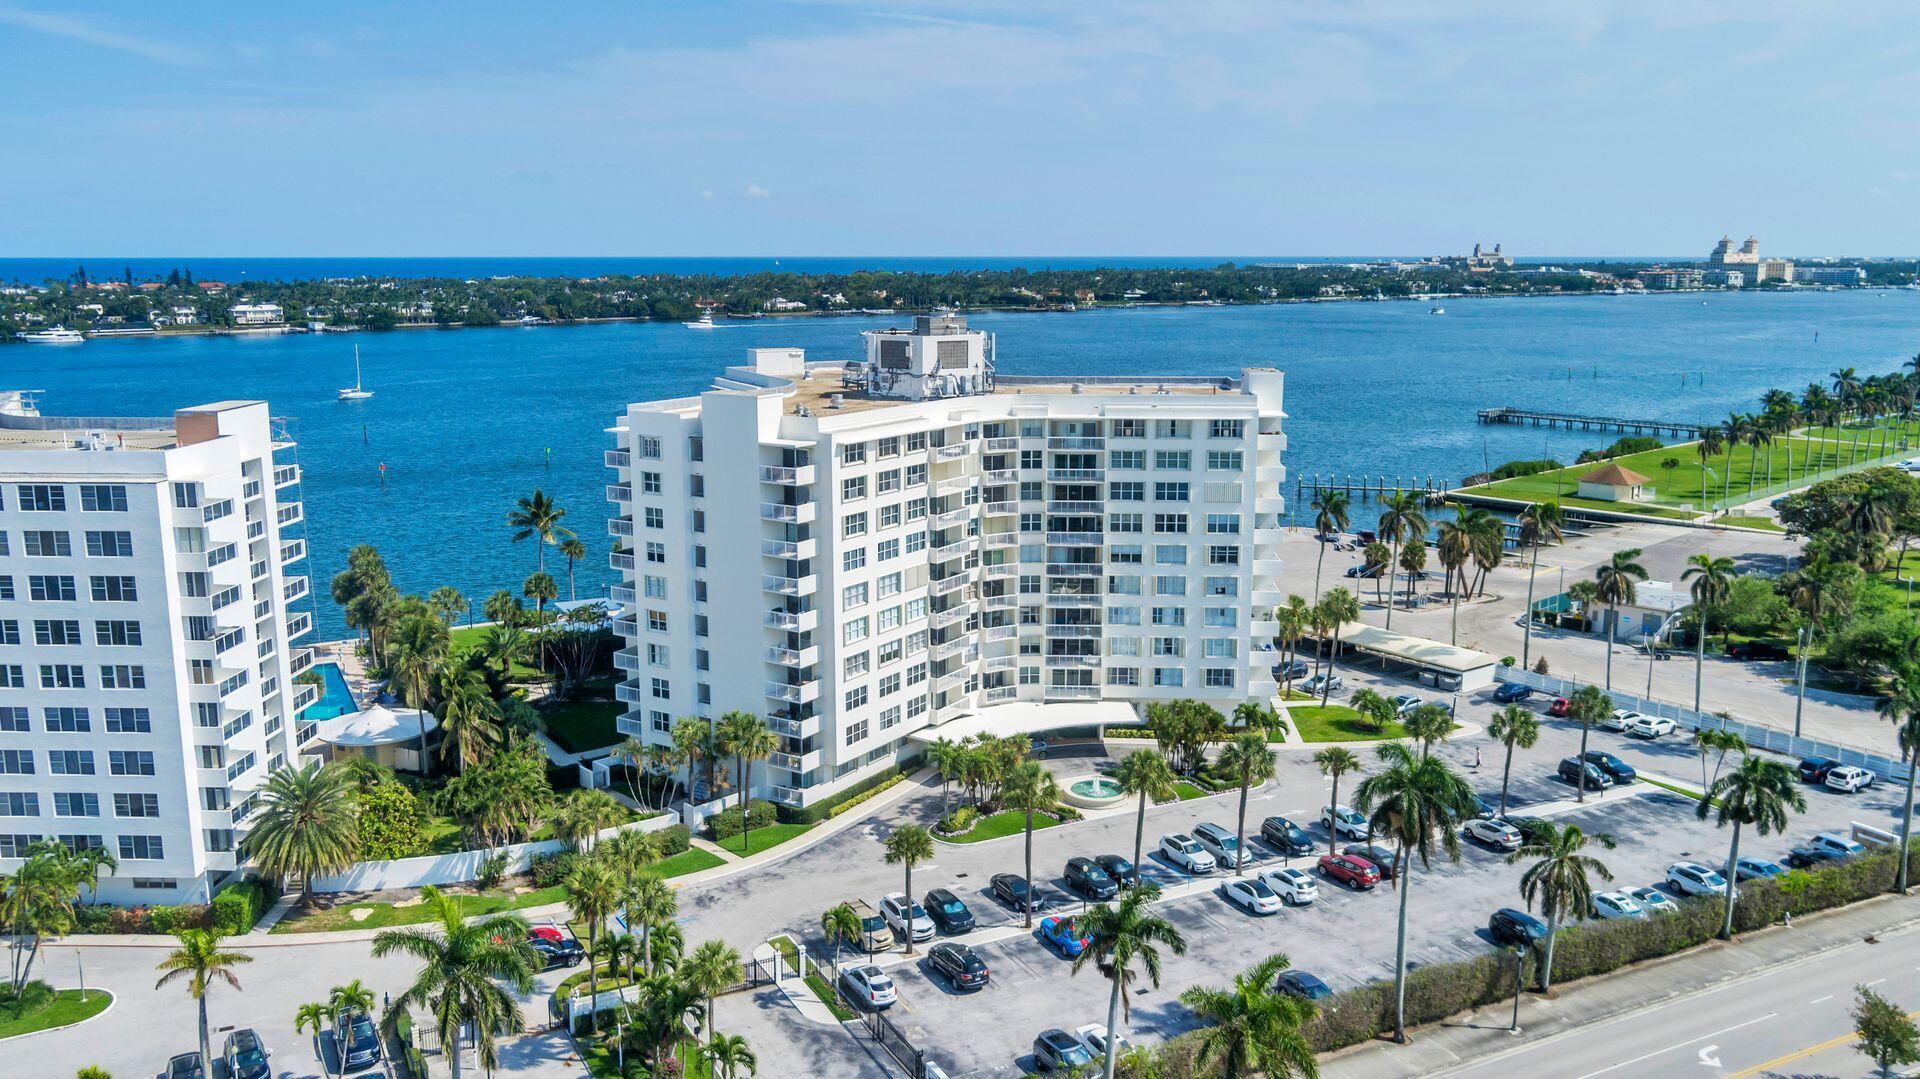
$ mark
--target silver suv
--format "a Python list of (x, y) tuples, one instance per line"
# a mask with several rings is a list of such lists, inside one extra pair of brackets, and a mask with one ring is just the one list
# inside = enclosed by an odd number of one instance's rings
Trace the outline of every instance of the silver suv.
[(1193, 831), (1192, 835), (1208, 853), (1212, 854), (1218, 866), (1234, 869), (1251, 863), (1250, 851), (1243, 846), (1233, 832), (1219, 825), (1209, 822), (1198, 825)]

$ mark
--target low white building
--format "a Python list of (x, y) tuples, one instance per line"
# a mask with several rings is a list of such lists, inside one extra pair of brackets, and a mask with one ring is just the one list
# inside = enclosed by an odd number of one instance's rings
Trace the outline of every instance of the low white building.
[(230, 309), (230, 315), (236, 325), (263, 325), (284, 322), (283, 310), (279, 305), (271, 303), (241, 303), (233, 305)]

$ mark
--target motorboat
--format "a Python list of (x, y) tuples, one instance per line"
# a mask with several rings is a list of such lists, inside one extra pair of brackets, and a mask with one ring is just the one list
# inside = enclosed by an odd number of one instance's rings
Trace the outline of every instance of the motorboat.
[(1446, 312), (1444, 306), (1435, 306), (1430, 308), (1429, 315), (1444, 315)]
[(80, 331), (72, 330), (60, 325), (48, 329), (31, 332), (23, 332), (16, 335), (19, 339), (28, 343), (41, 344), (78, 344), (84, 342), (84, 336)]
[(687, 328), (699, 330), (710, 330), (718, 328), (713, 318), (712, 308), (703, 309), (700, 319), (694, 322), (687, 322), (682, 324)]

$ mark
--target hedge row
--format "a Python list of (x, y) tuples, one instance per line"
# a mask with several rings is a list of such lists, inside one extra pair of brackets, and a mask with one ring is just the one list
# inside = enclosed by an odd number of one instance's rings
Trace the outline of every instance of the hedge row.
[[(739, 835), (743, 831), (743, 813), (737, 805), (708, 817), (705, 824), (713, 840), (722, 840)], [(757, 799), (748, 801), (748, 810), (744, 816), (747, 825), (754, 829), (770, 828), (777, 820), (776, 809), (772, 803)]]
[(238, 935), (250, 931), (278, 899), (278, 891), (265, 881), (251, 878), (234, 882), (221, 889), (215, 896), (211, 905), (210, 918), (211, 926), (224, 935)]
[[(529, 864), (528, 875), (535, 888), (553, 887), (563, 882), (584, 856), (570, 849), (552, 853), (533, 856)], [(667, 858), (683, 853), (691, 848), (691, 833), (685, 825), (676, 824), (655, 833), (659, 838), (661, 858)]]
[(779, 806), (776, 812), (781, 823), (812, 824), (839, 815), (901, 781), (919, 767), (921, 757), (917, 755), (902, 762), (893, 769), (875, 775), (838, 794), (813, 805), (802, 808)]

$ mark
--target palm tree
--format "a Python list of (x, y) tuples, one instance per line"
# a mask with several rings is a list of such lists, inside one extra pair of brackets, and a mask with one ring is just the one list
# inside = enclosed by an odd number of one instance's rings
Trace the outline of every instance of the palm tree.
[(686, 1019), (702, 1015), (704, 1008), (700, 992), (681, 977), (670, 974), (658, 974), (643, 980), (638, 989), (638, 1003), (627, 1010), (636, 1034), (648, 1050), (652, 1064), (651, 1075), (665, 1074), (665, 1058), (684, 1040)]
[(180, 945), (157, 966), (163, 973), (154, 986), (159, 989), (176, 980), (185, 980), (190, 996), (196, 1001), (198, 1041), (202, 1062), (213, 1062), (207, 1013), (206, 993), (216, 980), (238, 990), (242, 987), (232, 968), (252, 961), (252, 957), (241, 953), (220, 950), (221, 936), (208, 930), (188, 929), (175, 933)]
[(1359, 619), (1360, 609), (1358, 600), (1345, 587), (1336, 587), (1328, 592), (1320, 601), (1317, 609), (1331, 635), (1331, 643), (1327, 663), (1327, 677), (1323, 684), (1323, 695), (1322, 706), (1326, 705), (1330, 696), (1332, 679), (1338, 656), (1342, 625)]
[(426, 602), (430, 611), (450, 627), (459, 617), (470, 610), (470, 603), (459, 590), (451, 586), (443, 585), (436, 588), (428, 595)]
[[(1579, 759), (1585, 763), (1589, 737), (1592, 727), (1610, 715), (1613, 710), (1613, 700), (1598, 687), (1587, 685), (1579, 688), (1569, 699), (1568, 715), (1581, 725), (1581, 735)], [(1577, 784), (1577, 801), (1584, 802), (1587, 785), (1583, 774)]]
[(1490, 511), (1479, 507), (1467, 507), (1456, 513), (1468, 535), (1470, 556), (1479, 572), (1475, 590), (1484, 595), (1486, 581), (1492, 569), (1498, 567), (1504, 559), (1505, 537), (1505, 522)]
[(1291, 661), (1297, 658), (1299, 641), (1309, 632), (1313, 625), (1312, 609), (1304, 598), (1290, 594), (1285, 605), (1275, 609), (1276, 634), (1283, 648), (1283, 668), (1286, 672), (1285, 689), (1290, 693), (1292, 689)]
[[(1347, 748), (1335, 746), (1322, 749), (1314, 753), (1312, 759), (1323, 775), (1329, 776), (1332, 780), (1329, 807), (1338, 805), (1338, 788), (1341, 776), (1346, 772), (1358, 770), (1361, 763), (1357, 755)], [(1335, 853), (1336, 834), (1330, 834), (1328, 855)]]
[(1540, 547), (1544, 541), (1560, 542), (1563, 537), (1563, 512), (1558, 502), (1549, 500), (1531, 504), (1521, 513), (1519, 539), (1522, 546), (1531, 548), (1521, 667), (1529, 667), (1531, 631), (1534, 619), (1533, 609), (1535, 580), (1537, 576)]
[(1133, 864), (1138, 867), (1143, 853), (1144, 821), (1149, 802), (1168, 800), (1177, 796), (1176, 778), (1164, 755), (1155, 750), (1142, 749), (1134, 751), (1121, 760), (1113, 775), (1122, 794), (1138, 796), (1138, 804)]
[[(87, 872), (68, 847), (54, 839), (39, 839), (28, 845), (22, 865), (13, 875), (0, 875), (0, 918), (16, 937), (12, 951), (13, 969), (10, 983), (17, 996), (26, 983), (44, 936), (65, 934), (73, 929), (76, 902)], [(22, 947), (19, 938), (31, 935), (31, 947)]]
[(1648, 580), (1648, 572), (1636, 561), (1642, 553), (1640, 548), (1631, 548), (1613, 553), (1609, 561), (1596, 568), (1594, 580), (1598, 600), (1608, 606), (1608, 644), (1605, 683), (1607, 689), (1611, 690), (1611, 663), (1618, 620), (1618, 606), (1633, 603), (1636, 597), (1636, 582)]
[(467, 768), (484, 762), (503, 737), (499, 707), (482, 672), (458, 658), (450, 657), (444, 661), (438, 674), (438, 690), (441, 701), (439, 716), (442, 734), (441, 759), (453, 759), (458, 772), (464, 774)]
[(1505, 759), (1500, 797), (1499, 815), (1504, 818), (1507, 808), (1511, 767), (1515, 748), (1531, 749), (1539, 738), (1539, 724), (1533, 712), (1516, 704), (1510, 704), (1496, 714), (1487, 727), (1488, 735), (1505, 746)]
[(523, 610), (523, 606), (519, 598), (506, 589), (499, 589), (490, 594), (483, 604), (483, 613), (489, 621), (503, 627), (515, 623)]
[(1227, 1079), (1245, 1079), (1252, 1076), (1281, 1079), (1297, 1075), (1312, 1079), (1318, 1076), (1316, 1055), (1301, 1030), (1318, 1009), (1308, 1001), (1276, 990), (1277, 976), (1291, 965), (1286, 954), (1274, 954), (1236, 977), (1230, 990), (1196, 986), (1184, 991), (1179, 999), (1205, 1024), (1198, 1033), (1198, 1063)]
[(885, 862), (890, 865), (901, 864), (904, 869), (904, 893), (909, 914), (905, 953), (910, 956), (914, 954), (911, 911), (913, 907), (912, 870), (915, 864), (932, 858), (934, 854), (933, 837), (924, 826), (910, 824), (896, 827), (885, 839)]
[[(607, 918), (618, 908), (623, 884), (610, 865), (598, 858), (582, 858), (562, 882), (575, 921), (583, 922), (587, 927), (589, 953), (595, 949)], [(598, 965), (589, 962), (589, 998), (597, 1000)], [(597, 1031), (597, 1010), (589, 1010), (589, 1028)]]
[(863, 932), (860, 916), (846, 903), (842, 903), (822, 913), (821, 922), (822, 937), (827, 946), (837, 951), (849, 941), (861, 941)]
[(1882, 716), (1896, 724), (1903, 757), (1907, 762), (1907, 780), (1902, 806), (1902, 824), (1898, 849), (1908, 853), (1899, 859), (1896, 872), (1895, 892), (1906, 893), (1909, 881), (1909, 864), (1912, 860), (1912, 829), (1916, 776), (1920, 771), (1920, 672), (1909, 665), (1898, 670), (1890, 681), (1888, 694), (1878, 709)]
[(427, 774), (428, 762), (424, 716), (433, 693), (435, 676), (449, 653), (450, 641), (448, 627), (436, 617), (424, 613), (405, 618), (397, 625), (387, 646), (387, 665), (390, 686), (404, 703), (415, 710), (416, 717), (420, 774)]
[(1723, 487), (1722, 510), (1730, 508), (1730, 484), (1734, 450), (1745, 441), (1749, 421), (1747, 417), (1735, 411), (1720, 425), (1719, 432), (1726, 445), (1726, 470), (1723, 476)]
[(480, 1065), (487, 1070), (498, 1067), (496, 1035), (521, 1031), (525, 1023), (508, 988), (525, 995), (533, 990), (533, 954), (525, 940), (529, 926), (522, 917), (500, 913), (469, 923), (464, 919), (459, 904), (436, 887), (425, 886), (420, 895), (430, 914), (431, 928), (407, 927), (380, 930), (370, 949), (375, 959), (402, 954), (424, 964), (414, 982), (390, 1003), (382, 1019), (390, 1033), (401, 1016), (418, 1006), (431, 1015), (454, 1079), (462, 1075), (461, 1033), (464, 1025), (471, 1023)]
[(1570, 823), (1560, 828), (1545, 820), (1529, 829), (1527, 843), (1507, 857), (1508, 865), (1531, 859), (1533, 863), (1520, 878), (1520, 890), (1531, 911), (1536, 899), (1548, 920), (1545, 952), (1541, 966), (1541, 992), (1550, 992), (1555, 941), (1562, 918), (1569, 915), (1584, 921), (1592, 905), (1591, 875), (1609, 883), (1613, 878), (1611, 871), (1597, 859), (1581, 853), (1590, 840), (1610, 850), (1616, 846), (1613, 837), (1604, 833), (1587, 836), (1578, 825)]
[(506, 521), (514, 531), (510, 541), (517, 543), (531, 538), (536, 540), (537, 569), (544, 572), (544, 549), (546, 545), (557, 544), (560, 539), (573, 537), (574, 533), (560, 524), (568, 512), (541, 490), (537, 489), (530, 496), (521, 498), (516, 507), (507, 514)]
[(1320, 549), (1317, 557), (1314, 593), (1314, 600), (1318, 600), (1320, 593), (1321, 570), (1328, 541), (1332, 535), (1345, 531), (1349, 526), (1350, 498), (1345, 492), (1331, 489), (1318, 489), (1311, 499), (1311, 507), (1315, 513), (1315, 532), (1320, 538)]
[(242, 840), (243, 852), (265, 872), (281, 880), (297, 875), (301, 880), (302, 902), (311, 904), (313, 877), (344, 869), (356, 859), (360, 844), (356, 802), (347, 772), (335, 766), (311, 763), (299, 768), (284, 768), (271, 774), (263, 784), (254, 827)]
[(1032, 850), (1034, 813), (1052, 809), (1061, 798), (1061, 790), (1055, 777), (1037, 761), (1022, 760), (1009, 769), (1002, 783), (1001, 799), (1009, 808), (1025, 812), (1025, 889), (1023, 905), (1024, 928), (1032, 929)]
[(575, 565), (586, 557), (588, 551), (581, 539), (569, 536), (557, 545), (558, 552), (566, 559), (569, 590), (569, 602), (578, 598), (575, 586)]
[(711, 798), (714, 786), (713, 771), (716, 763), (711, 737), (712, 731), (707, 721), (698, 717), (688, 716), (675, 720), (669, 736), (686, 770), (686, 793), (691, 800), (695, 787), (694, 764), (702, 761), (706, 774), (706, 795)]
[(1395, 742), (1379, 746), (1375, 754), (1385, 767), (1361, 782), (1356, 789), (1356, 808), (1369, 815), (1369, 830), (1392, 839), (1396, 849), (1394, 882), (1400, 893), (1396, 945), (1395, 992), (1395, 1037), (1398, 1042), (1406, 1042), (1405, 1022), (1406, 930), (1409, 898), (1414, 878), (1411, 854), (1417, 857), (1423, 869), (1431, 866), (1437, 836), (1440, 850), (1451, 861), (1459, 861), (1459, 823), (1477, 813), (1472, 787), (1440, 757), (1414, 755), (1404, 744)]
[(1135, 976), (1133, 965), (1137, 959), (1154, 988), (1160, 985), (1161, 961), (1159, 948), (1163, 946), (1178, 956), (1186, 953), (1186, 939), (1170, 921), (1152, 914), (1149, 906), (1160, 897), (1160, 890), (1153, 883), (1142, 881), (1115, 904), (1101, 904), (1082, 914), (1078, 927), (1088, 940), (1088, 946), (1075, 958), (1070, 971), (1075, 975), (1090, 964), (1112, 982), (1106, 1024), (1109, 1033), (1103, 1071), (1105, 1079), (1113, 1079), (1117, 1062), (1117, 1035), (1120, 1021), (1130, 1018), (1129, 986)]
[(949, 809), (949, 788), (951, 783), (959, 774), (964, 750), (959, 744), (946, 737), (939, 737), (929, 744), (926, 753), (926, 763), (935, 770), (940, 777), (942, 785), (942, 816)]
[(1422, 756), (1429, 755), (1433, 744), (1447, 738), (1455, 726), (1452, 715), (1441, 705), (1430, 703), (1424, 703), (1415, 707), (1402, 722), (1407, 734), (1420, 743)]
[(1687, 559), (1689, 567), (1682, 574), (1682, 581), (1691, 580), (1690, 592), (1698, 622), (1696, 648), (1696, 677), (1694, 711), (1700, 712), (1705, 641), (1708, 635), (1709, 608), (1726, 602), (1736, 570), (1736, 563), (1729, 557), (1716, 557), (1698, 552)]
[(1707, 475), (1709, 468), (1707, 463), (1709, 459), (1720, 454), (1724, 446), (1724, 438), (1721, 428), (1715, 425), (1709, 424), (1699, 428), (1700, 437), (1696, 445), (1696, 452), (1700, 460), (1702, 472), (1701, 484), (1703, 497), (1706, 489)]
[(714, 1005), (718, 995), (741, 981), (742, 969), (741, 957), (736, 950), (717, 940), (709, 940), (701, 943), (681, 967), (680, 974), (696, 992), (705, 998), (705, 1032), (710, 1038), (715, 1034)]
[(1408, 577), (1408, 597), (1407, 604), (1410, 610), (1418, 593), (1418, 582), (1428, 562), (1427, 548), (1423, 538), (1422, 542), (1407, 544), (1400, 553), (1398, 564)]
[(1393, 610), (1392, 596), (1394, 568), (1398, 563), (1403, 544), (1417, 542), (1423, 545), (1429, 525), (1425, 512), (1425, 493), (1417, 491), (1397, 491), (1383, 498), (1377, 527), (1380, 534), (1387, 539), (1391, 547), (1391, 556), (1387, 569), (1389, 594), (1387, 603), (1386, 628), (1390, 629)]
[(749, 784), (751, 766), (754, 761), (768, 759), (778, 748), (778, 740), (763, 719), (749, 712), (731, 711), (721, 717), (718, 733), (727, 755), (733, 756), (738, 764), (740, 803), (742, 814), (742, 855), (753, 853), (750, 845)]
[[(1457, 622), (1460, 593), (1466, 582), (1466, 566), (1473, 554), (1474, 537), (1470, 527), (1471, 522), (1464, 510), (1456, 507), (1454, 520), (1441, 522), (1437, 528), (1436, 545), (1438, 558), (1446, 572), (1445, 578), (1452, 607), (1451, 622), (1452, 626), (1451, 637), (1453, 643), (1457, 644)], [(1460, 581), (1455, 583), (1456, 574)]]
[(330, 1025), (331, 1015), (328, 1005), (320, 1002), (309, 1002), (301, 1005), (296, 1012), (295, 1033), (307, 1032), (310, 1028), (312, 1034), (314, 1052), (323, 1065), (323, 1074), (331, 1076), (332, 1072), (328, 1065), (319, 1039), (323, 1029)]
[(630, 924), (638, 923), (641, 936), (641, 961), (648, 974), (652, 974), (652, 935), (656, 927), (670, 923), (677, 911), (677, 894), (663, 879), (650, 874), (641, 874), (634, 879), (625, 898), (625, 908)]
[(1739, 845), (1743, 826), (1752, 826), (1760, 836), (1785, 829), (1789, 812), (1805, 812), (1806, 804), (1794, 772), (1782, 762), (1748, 755), (1734, 771), (1715, 780), (1698, 804), (1697, 815), (1702, 821), (1715, 814), (1717, 827), (1733, 826), (1729, 851), (1724, 873), (1726, 885), (1724, 918), (1721, 937), (1730, 941), (1733, 929)]
[(1219, 753), (1216, 764), (1220, 772), (1234, 778), (1240, 789), (1236, 835), (1236, 876), (1243, 876), (1246, 858), (1245, 827), (1246, 810), (1250, 787), (1257, 781), (1263, 784), (1272, 777), (1277, 764), (1277, 755), (1268, 742), (1265, 734), (1255, 729), (1238, 732)]
[(707, 1062), (714, 1079), (738, 1079), (743, 1076), (751, 1078), (757, 1074), (758, 1058), (743, 1036), (714, 1033), (701, 1050), (701, 1054)]

